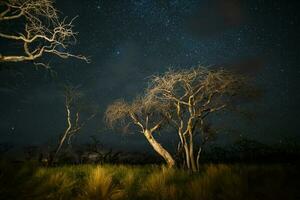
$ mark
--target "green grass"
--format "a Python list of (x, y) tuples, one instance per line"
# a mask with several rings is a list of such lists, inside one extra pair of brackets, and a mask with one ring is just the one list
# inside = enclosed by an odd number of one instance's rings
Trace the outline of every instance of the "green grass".
[(130, 200), (141, 199), (157, 200), (155, 199), (205, 200), (268, 199), (299, 199), (298, 185), (299, 177), (297, 166), (289, 165), (243, 165), (237, 164), (233, 165), (219, 164), (203, 165), (200, 173), (190, 173), (177, 169), (168, 169), (162, 166), (153, 165), (141, 166), (109, 165), (88, 165), (64, 166), (49, 168), (38, 167), (35, 163), (27, 163), (23, 165), (12, 165), (2, 161), (0, 165), (0, 199), (11, 200), (19, 199), (42, 200), (48, 199), (59, 200), (70, 199), (87, 200), (126, 199)]

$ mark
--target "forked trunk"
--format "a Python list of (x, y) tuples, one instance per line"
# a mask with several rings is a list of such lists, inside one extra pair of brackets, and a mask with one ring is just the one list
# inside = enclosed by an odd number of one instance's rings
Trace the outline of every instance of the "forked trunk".
[(144, 133), (145, 136), (148, 141), (155, 151), (161, 156), (162, 156), (167, 163), (168, 167), (170, 167), (170, 168), (175, 166), (175, 162), (174, 160), (168, 151), (161, 146), (155, 139), (152, 135), (151, 131), (149, 130), (145, 130)]
[(183, 135), (182, 130), (182, 128), (179, 128), (178, 134), (180, 138), (181, 144), (183, 148), (184, 152), (183, 151), (184, 157), (186, 164), (187, 169), (190, 169), (190, 161), (189, 150), (188, 145), (186, 139), (187, 138)]

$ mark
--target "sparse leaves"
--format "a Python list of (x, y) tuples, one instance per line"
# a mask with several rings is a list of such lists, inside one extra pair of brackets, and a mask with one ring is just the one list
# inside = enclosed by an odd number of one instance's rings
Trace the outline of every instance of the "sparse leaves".
[(127, 116), (128, 115), (130, 110), (130, 106), (123, 100), (118, 100), (113, 103), (114, 104), (109, 105), (105, 113), (105, 120), (110, 127), (114, 127), (112, 126), (116, 124), (115, 123), (121, 120), (124, 120)]

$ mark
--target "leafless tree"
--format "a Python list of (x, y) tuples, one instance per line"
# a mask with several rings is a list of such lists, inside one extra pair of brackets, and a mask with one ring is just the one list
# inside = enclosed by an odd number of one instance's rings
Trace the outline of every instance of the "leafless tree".
[(65, 89), (64, 95), (65, 99), (65, 103), (66, 115), (67, 126), (64, 132), (60, 138), (59, 143), (56, 149), (53, 161), (56, 158), (62, 147), (65, 143), (66, 141), (69, 146), (71, 145), (72, 137), (80, 132), (81, 129), (85, 126), (87, 122), (96, 116), (97, 109), (96, 108), (91, 110), (87, 117), (81, 117), (82, 107), (80, 100), (82, 98), (83, 94), (79, 92), (77, 88), (75, 87), (70, 86), (66, 86)]
[(112, 104), (108, 106), (105, 115), (106, 122), (111, 126), (115, 126), (117, 122), (123, 126), (123, 127), (127, 127), (133, 124), (140, 129), (140, 131), (144, 136), (153, 148), (159, 155), (163, 157), (169, 167), (173, 167), (175, 165), (175, 161), (169, 152), (154, 138), (153, 134), (158, 131), (161, 127), (166, 121), (164, 111), (168, 111), (168, 104), (163, 104), (159, 101), (157, 101), (146, 94), (146, 95), (142, 97), (137, 97), (132, 103), (127, 103), (122, 100), (118, 100)]
[[(161, 103), (170, 105), (169, 112), (163, 112), (169, 120), (170, 123), (176, 127), (180, 140), (179, 149), (183, 149), (185, 157), (185, 161), (187, 168), (196, 171), (199, 169), (199, 160), (203, 145), (211, 138), (213, 132), (209, 130), (205, 119), (211, 114), (222, 110), (226, 108), (230, 102), (232, 96), (234, 96), (241, 87), (244, 80), (242, 77), (224, 70), (211, 70), (201, 67), (176, 71), (171, 70), (160, 76), (154, 76), (150, 83), (146, 93), (149, 98)], [(201, 141), (200, 147), (197, 152), (197, 156), (195, 156), (195, 143), (194, 139), (196, 134), (200, 135)]]
[(37, 65), (41, 65), (45, 67), (49, 66), (42, 62), (35, 62), (45, 54), (53, 54), (62, 58), (68, 58), (72, 57), (89, 62), (87, 58), (81, 55), (75, 55), (67, 51), (69, 45), (76, 44), (76, 37), (77, 33), (73, 31), (73, 22), (74, 18), (68, 22), (66, 18), (60, 19), (58, 10), (54, 7), (54, 0), (0, 0), (0, 22), (2, 25), (7, 24), (22, 24), (23, 28), (20, 30), (17, 29), (8, 31), (0, 30), (0, 38), (4, 39), (11, 42), (11, 44), (18, 43), (19, 47), (18, 49), (20, 53), (19, 55), (5, 55), (6, 52), (0, 52), (0, 62), (15, 62), (34, 61)]

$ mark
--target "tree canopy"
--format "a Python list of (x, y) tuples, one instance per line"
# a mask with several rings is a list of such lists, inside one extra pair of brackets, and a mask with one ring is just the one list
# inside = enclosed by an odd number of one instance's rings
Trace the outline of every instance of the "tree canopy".
[[(87, 57), (80, 55), (76, 55), (68, 51), (69, 46), (75, 44), (77, 32), (74, 32), (73, 28), (74, 28), (73, 22), (75, 18), (68, 20), (65, 18), (61, 19), (59, 12), (55, 7), (53, 0), (5, 0), (0, 2), (0, 23), (2, 27), (0, 33), (0, 39), (4, 39), (10, 44), (19, 44), (13, 46), (15, 47), (10, 54), (10, 52), (0, 52), (0, 62), (20, 62), (33, 61), (37, 65), (48, 67), (48, 65), (44, 62), (38, 61), (46, 54), (51, 54), (65, 59), (72, 57), (83, 60), (88, 61)], [(16, 26), (16, 24), (20, 24), (20, 26)]]

